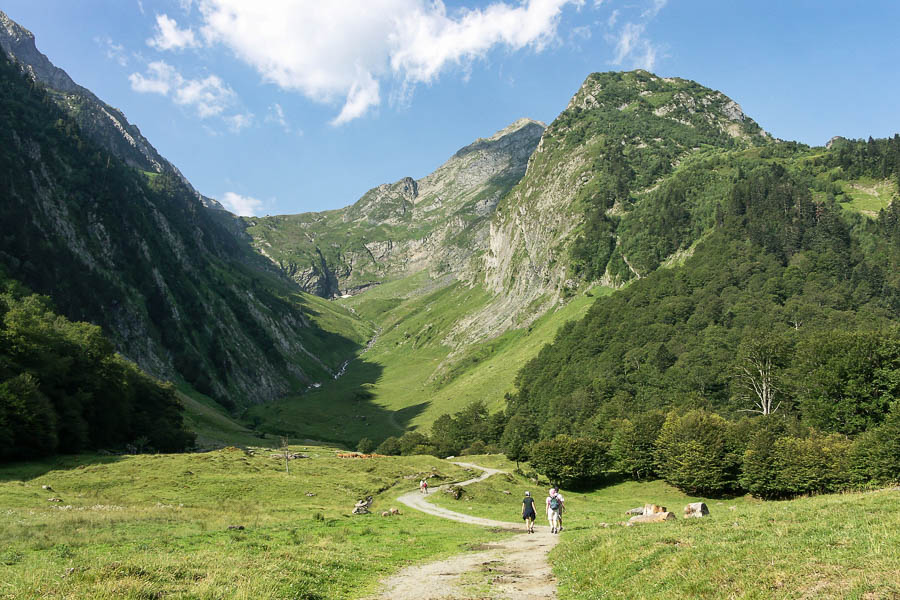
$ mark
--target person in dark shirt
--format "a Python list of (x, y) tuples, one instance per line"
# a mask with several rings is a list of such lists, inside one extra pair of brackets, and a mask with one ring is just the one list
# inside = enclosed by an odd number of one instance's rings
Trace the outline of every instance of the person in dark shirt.
[(529, 491), (526, 490), (522, 505), (522, 516), (526, 525), (526, 529), (528, 533), (534, 533), (534, 523), (536, 516), (534, 505), (534, 500), (531, 496)]

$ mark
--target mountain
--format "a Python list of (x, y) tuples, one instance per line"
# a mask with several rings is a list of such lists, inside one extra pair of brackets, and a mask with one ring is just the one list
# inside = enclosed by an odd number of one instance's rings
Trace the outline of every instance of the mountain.
[(36, 47), (34, 35), (0, 11), (0, 47), (9, 58), (17, 62), (20, 67), (31, 79), (42, 84), (52, 99), (73, 118), (83, 133), (94, 142), (130, 166), (143, 171), (175, 177), (192, 190), (205, 206), (216, 209), (225, 210), (216, 200), (201, 195), (193, 189), (178, 169), (158, 153), (137, 127), (129, 122), (121, 111), (105, 103), (89, 90), (75, 83), (65, 71), (55, 66)]
[(486, 139), (480, 139), (460, 150), (430, 175), (418, 180), (406, 177), (392, 184), (384, 184), (370, 190), (352, 206), (327, 212), (245, 219), (256, 249), (267, 256), (307, 291), (327, 298), (358, 293), (372, 286), (426, 269), (469, 279), (478, 277), (470, 270), (470, 259), (486, 247), (490, 218), (499, 200), (524, 174), (528, 159), (539, 141), (544, 125), (530, 119), (521, 119)]
[[(111, 112), (98, 121), (94, 117), (109, 110), (90, 93), (76, 86), (34, 50), (33, 36), (3, 17), (4, 46), (20, 52), (15, 63), (0, 59), (2, 113), (0, 117), (0, 171), (3, 175), (2, 201), (5, 227), (0, 237), (0, 262), (10, 277), (49, 297), (69, 319), (99, 324), (120, 352), (157, 377), (187, 383), (230, 409), (269, 400), (333, 375), (369, 335), (368, 328), (342, 308), (305, 294), (252, 249), (233, 215), (205, 207), (200, 196), (146, 144), (137, 131)], [(44, 86), (45, 78), (60, 89)]]
[[(418, 181), (409, 179), (375, 188), (350, 207), (325, 213), (247, 219), (254, 246), (309, 289), (326, 296), (353, 296), (337, 299), (382, 332), (362, 360), (350, 364), (343, 381), (329, 382), (314, 394), (349, 403), (363, 386), (374, 405), (398, 411), (413, 411), (412, 424), (425, 428), (439, 416), (479, 399), (492, 409), (503, 408), (519, 366), (531, 359), (567, 320), (581, 318), (596, 295), (604, 295), (686, 251), (712, 224), (703, 212), (684, 233), (645, 215), (669, 186), (661, 186), (677, 169), (706, 153), (766, 146), (774, 142), (726, 96), (697, 83), (638, 72), (591, 74), (559, 117), (547, 127), (526, 119), (463, 149), (432, 174)], [(292, 401), (253, 409), (262, 421), (275, 426), (274, 416), (293, 410), (297, 420), (304, 404)], [(361, 374), (377, 367), (377, 382)], [(669, 237), (654, 246), (659, 228)], [(380, 424), (379, 432), (397, 431), (387, 423)], [(639, 270), (637, 275), (624, 266), (627, 260)]]

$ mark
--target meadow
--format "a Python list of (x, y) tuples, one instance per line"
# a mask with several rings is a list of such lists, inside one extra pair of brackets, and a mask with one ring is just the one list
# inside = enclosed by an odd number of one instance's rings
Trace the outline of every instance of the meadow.
[[(289, 461), (289, 473), (282, 458), (272, 458), (273, 449), (243, 450), (231, 447), (208, 453), (172, 455), (107, 456), (79, 456), (0, 467), (0, 599), (48, 598), (145, 599), (153, 598), (238, 599), (290, 598), (307, 600), (357, 598), (376, 590), (381, 577), (411, 563), (455, 554), (510, 534), (446, 521), (404, 510), (402, 516), (382, 517), (400, 493), (414, 488), (426, 473), (434, 482), (459, 479), (467, 473), (448, 463), (426, 456), (367, 459), (341, 459), (334, 448), (322, 446), (292, 446), (290, 450), (311, 457)], [(356, 500), (374, 495), (373, 515), (350, 515)]]
[[(567, 508), (561, 542), (549, 557), (559, 582), (559, 600), (591, 600), (605, 598), (646, 598), (669, 599), (694, 598), (825, 598), (900, 599), (900, 489), (814, 496), (782, 501), (761, 501), (748, 496), (729, 498), (704, 498), (686, 495), (660, 481), (638, 482), (628, 481), (588, 491), (563, 490)], [(445, 494), (432, 500), (437, 504), (466, 514), (520, 522), (521, 499), (525, 490), (531, 491), (541, 507), (548, 491), (546, 481), (538, 485), (532, 477), (513, 474), (496, 476), (467, 487), (459, 501)], [(652, 502), (666, 507), (678, 515), (676, 521), (630, 527), (619, 525), (628, 519), (624, 511)], [(682, 519), (683, 506), (695, 501), (706, 501), (711, 515), (702, 519)], [(460, 457), (465, 461), (513, 471), (516, 464), (494, 457)], [(546, 517), (539, 510), (538, 524), (546, 525)]]

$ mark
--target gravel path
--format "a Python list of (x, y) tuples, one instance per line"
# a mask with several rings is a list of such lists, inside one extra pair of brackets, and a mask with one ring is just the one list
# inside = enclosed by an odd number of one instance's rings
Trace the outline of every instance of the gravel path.
[[(535, 526), (535, 534), (523, 533), (504, 541), (485, 544), (471, 551), (427, 564), (409, 567), (383, 581), (381, 591), (367, 600), (499, 600), (504, 599), (531, 600), (556, 598), (556, 584), (547, 560), (548, 552), (558, 543), (559, 537), (549, 533), (549, 527)], [(525, 524), (499, 521), (462, 514), (432, 504), (418, 490), (399, 496), (398, 501), (407, 506), (438, 517), (476, 525), (522, 531)], [(480, 481), (503, 471), (466, 463), (456, 462), (460, 466), (484, 471), (481, 476), (455, 484), (461, 486)], [(449, 486), (444, 485), (429, 491), (429, 496)], [(537, 505), (540, 519), (542, 506)]]

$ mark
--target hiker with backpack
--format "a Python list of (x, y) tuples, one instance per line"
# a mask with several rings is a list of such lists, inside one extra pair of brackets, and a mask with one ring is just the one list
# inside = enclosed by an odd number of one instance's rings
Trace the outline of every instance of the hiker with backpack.
[(427, 493), (428, 484), (426, 479), (422, 479), (420, 483), (420, 489), (421, 493), (427, 495), (428, 491)]
[(561, 517), (564, 506), (562, 496), (558, 494), (557, 488), (550, 488), (548, 496), (546, 500), (547, 514), (551, 529), (551, 533), (555, 534), (559, 532), (561, 528)]

